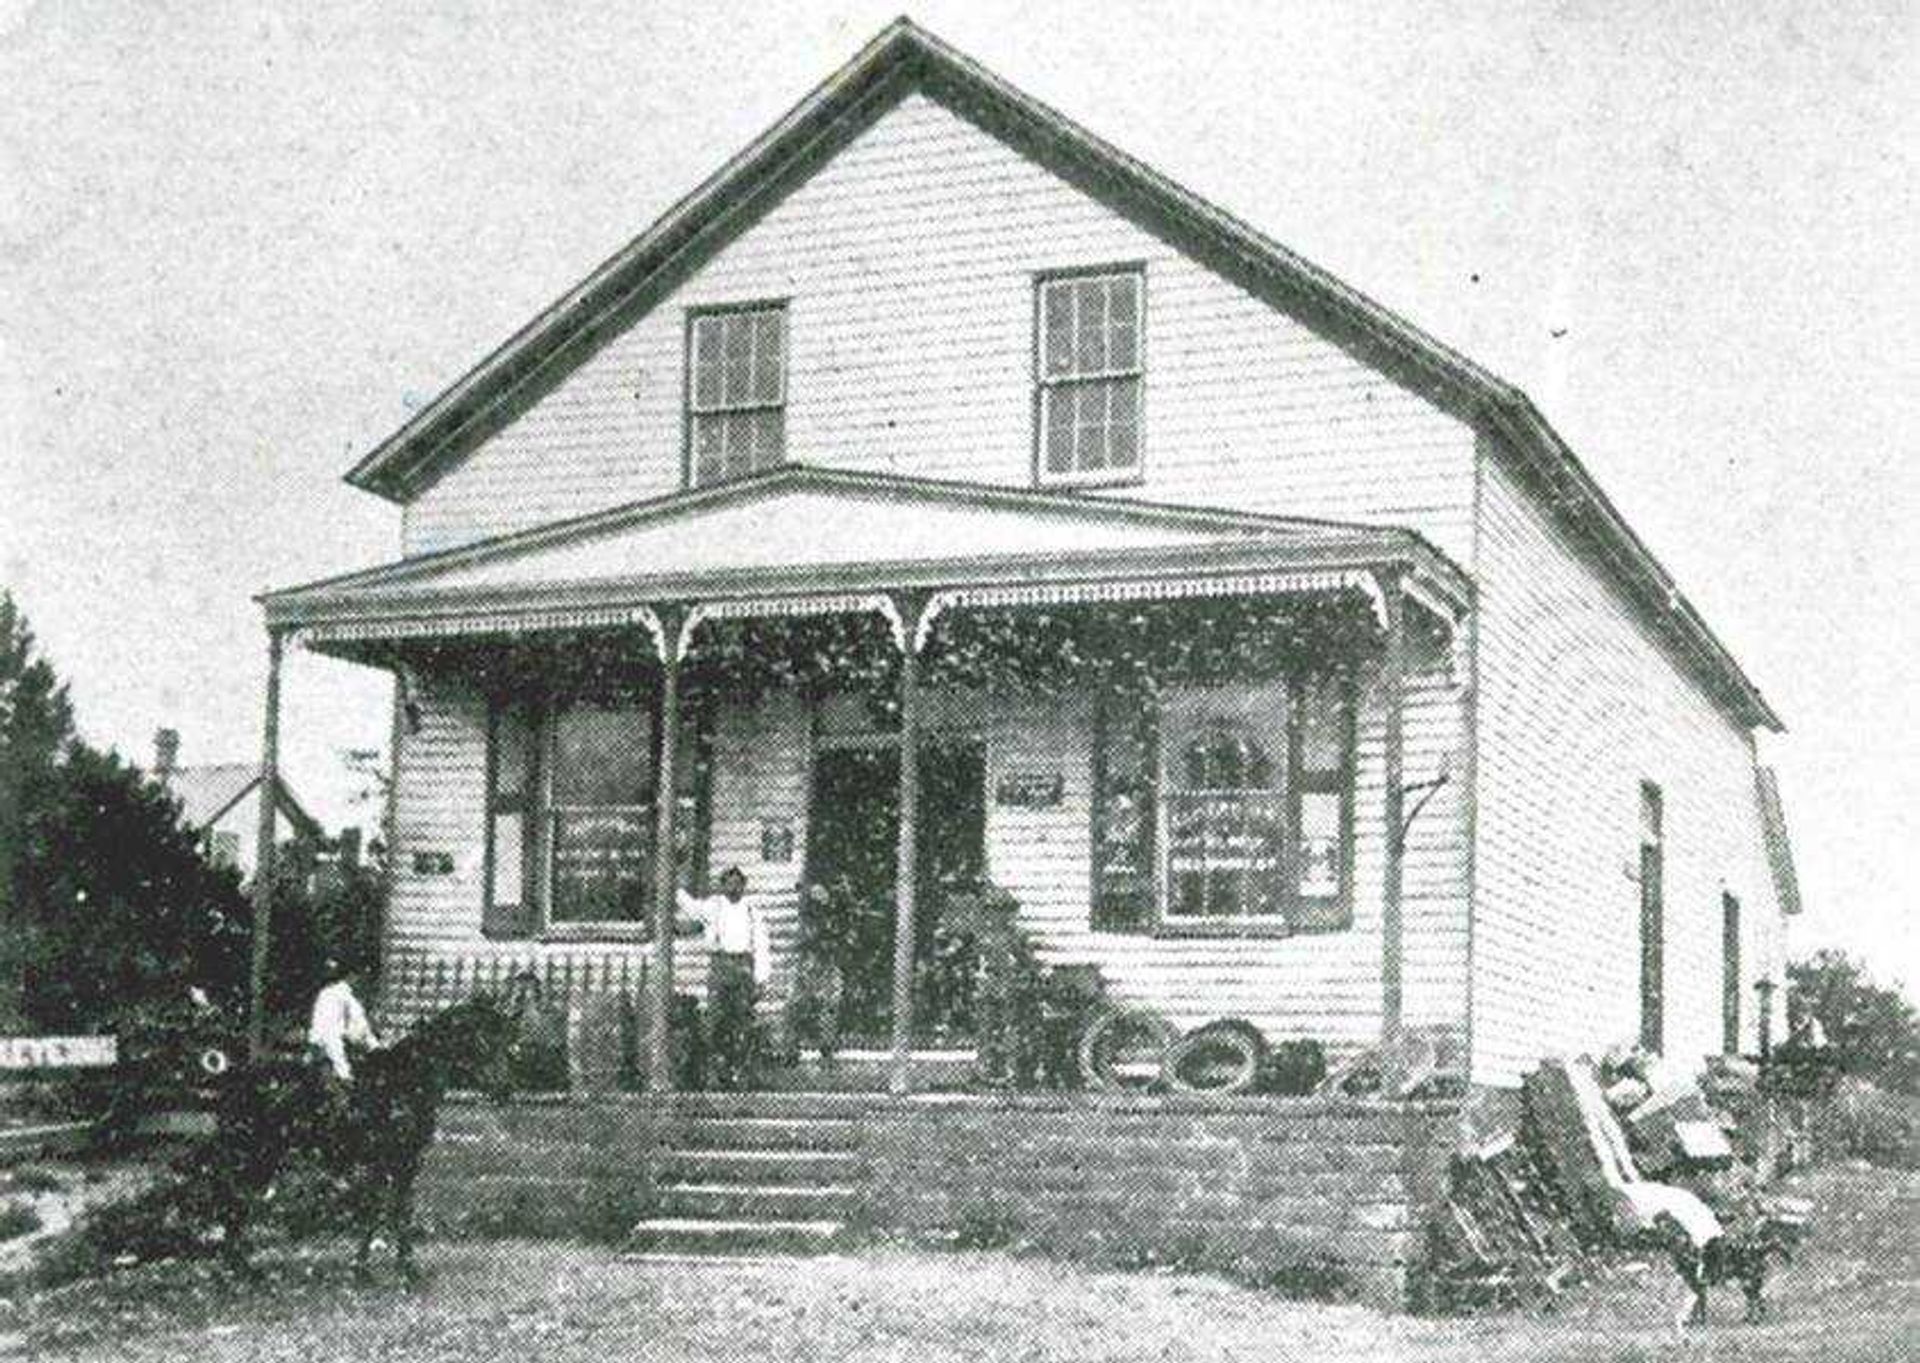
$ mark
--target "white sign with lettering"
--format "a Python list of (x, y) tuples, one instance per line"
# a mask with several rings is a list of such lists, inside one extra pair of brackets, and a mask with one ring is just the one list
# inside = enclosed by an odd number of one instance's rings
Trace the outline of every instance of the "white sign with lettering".
[(0, 1038), (0, 1071), (108, 1067), (117, 1063), (117, 1038), (113, 1036)]

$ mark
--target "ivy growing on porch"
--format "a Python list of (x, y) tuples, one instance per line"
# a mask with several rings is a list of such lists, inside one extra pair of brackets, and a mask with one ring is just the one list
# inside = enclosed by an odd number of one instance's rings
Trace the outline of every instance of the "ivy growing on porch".
[[(1352, 670), (1380, 653), (1384, 636), (1363, 592), (1345, 590), (1311, 594), (949, 608), (936, 616), (923, 648), (924, 684), (1049, 693), (1083, 690), (1092, 682), (1120, 690), (1155, 690), (1170, 682), (1206, 684)], [(747, 705), (778, 689), (844, 690), (865, 695), (878, 717), (896, 715), (900, 654), (886, 620), (876, 612), (705, 620), (694, 631), (683, 678), (689, 696), (715, 692)], [(647, 686), (659, 663), (653, 643), (641, 629), (566, 632), (455, 645), (414, 646), (399, 655), (425, 673), (459, 677), (489, 694), (555, 698), (614, 694)]]

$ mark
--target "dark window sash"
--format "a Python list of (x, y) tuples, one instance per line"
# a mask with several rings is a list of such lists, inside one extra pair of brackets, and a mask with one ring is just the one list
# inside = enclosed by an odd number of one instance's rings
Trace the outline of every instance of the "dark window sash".
[[(1145, 696), (1101, 689), (1095, 696), (1092, 753), (1090, 878), (1093, 928), (1104, 931), (1148, 931), (1155, 920), (1159, 875), (1157, 837), (1159, 773), (1157, 723), (1152, 701)], [(1139, 745), (1144, 760), (1139, 795), (1142, 805), (1136, 816), (1136, 842), (1131, 870), (1115, 875), (1106, 864), (1112, 801), (1109, 737), (1129, 727), (1133, 730), (1128, 741)]]
[(1736, 1056), (1740, 1051), (1742, 988), (1742, 955), (1741, 904), (1739, 899), (1731, 893), (1722, 893), (1723, 994), (1722, 1007), (1723, 1053)]
[[(570, 937), (628, 937), (646, 933), (650, 916), (660, 749), (659, 698), (656, 691), (647, 698), (653, 715), (647, 777), (634, 802), (617, 806), (569, 804), (552, 799), (552, 745), (556, 711), (545, 706), (518, 712), (519, 740), (525, 743), (523, 790), (504, 797), (498, 790), (504, 729), (514, 727), (515, 708), (502, 702), (489, 705), (485, 765), (485, 828), (483, 932), (490, 937), (523, 938), (549, 933)], [(566, 815), (637, 814), (643, 831), (642, 884), (644, 902), (637, 918), (575, 918), (556, 915), (554, 849)], [(707, 884), (710, 860), (715, 706), (708, 700), (695, 699), (683, 708), (682, 761), (677, 764), (676, 837), (685, 813), (693, 887), (701, 891)], [(500, 881), (499, 819), (518, 819), (521, 873), (511, 895)]]
[[(1351, 676), (1339, 680), (1335, 702), (1339, 761), (1337, 767), (1310, 770), (1305, 767), (1304, 739), (1305, 683), (1289, 682), (1284, 784), (1278, 790), (1256, 792), (1265, 797), (1279, 796), (1285, 811), (1274, 875), (1279, 887), (1277, 913), (1183, 914), (1175, 911), (1176, 875), (1165, 863), (1165, 849), (1158, 844), (1160, 824), (1173, 793), (1163, 743), (1163, 712), (1144, 706), (1139, 715), (1148, 762), (1143, 834), (1146, 871), (1143, 885), (1135, 886), (1133, 876), (1111, 877), (1106, 868), (1113, 788), (1110, 766), (1115, 748), (1116, 711), (1131, 699), (1102, 691), (1095, 701), (1092, 746), (1090, 924), (1095, 930), (1147, 932), (1170, 936), (1238, 935), (1263, 936), (1343, 930), (1352, 926), (1358, 727), (1357, 685)], [(1300, 889), (1303, 797), (1328, 794), (1337, 797), (1337, 886), (1332, 894), (1310, 895)]]

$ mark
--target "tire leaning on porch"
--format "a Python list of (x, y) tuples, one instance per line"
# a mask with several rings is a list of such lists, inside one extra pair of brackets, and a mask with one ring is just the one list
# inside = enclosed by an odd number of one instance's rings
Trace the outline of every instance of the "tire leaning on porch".
[[(1162, 1014), (1148, 1008), (1124, 1007), (1109, 1010), (1096, 1019), (1082, 1036), (1078, 1056), (1081, 1074), (1090, 1089), (1109, 1092), (1141, 1091), (1164, 1084), (1168, 1076), (1170, 1054), (1179, 1038), (1178, 1030)], [(1126, 1059), (1126, 1051), (1137, 1046), (1152, 1058)]]
[(1264, 1035), (1251, 1023), (1237, 1017), (1213, 1021), (1179, 1039), (1169, 1050), (1165, 1066), (1166, 1082), (1176, 1093), (1236, 1095), (1250, 1091), (1260, 1079), (1268, 1048)]

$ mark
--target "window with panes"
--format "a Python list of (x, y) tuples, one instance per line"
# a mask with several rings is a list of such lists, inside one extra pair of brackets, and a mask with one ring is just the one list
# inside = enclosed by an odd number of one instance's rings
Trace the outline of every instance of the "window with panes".
[[(639, 695), (539, 705), (503, 704), (492, 707), (489, 724), (486, 930), (493, 936), (517, 936), (540, 930), (589, 932), (597, 926), (637, 929), (651, 918), (659, 752), (657, 695)], [(676, 763), (674, 828), (678, 863), (691, 864), (696, 883), (703, 879), (712, 745), (706, 706), (686, 709)]]
[(1138, 268), (1044, 277), (1038, 282), (1036, 300), (1036, 363), (1037, 477), (1043, 484), (1116, 481), (1138, 476), (1142, 460), (1142, 407), (1144, 376), (1144, 275)]
[(1117, 693), (1101, 698), (1096, 718), (1092, 800), (1093, 925), (1110, 931), (1327, 930), (1350, 925), (1355, 729), (1353, 686), (1344, 676), (1309, 676), (1263, 685), (1170, 689), (1158, 697)]
[(694, 486), (710, 485), (775, 467), (785, 458), (785, 408), (787, 388), (786, 307), (776, 304), (697, 311), (689, 316), (687, 396), (688, 482)]

